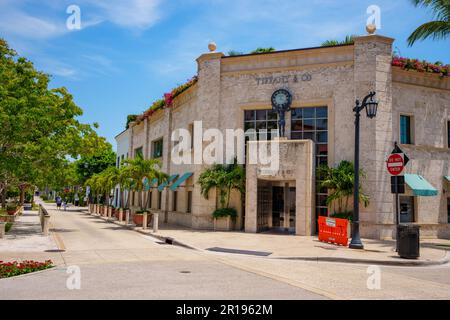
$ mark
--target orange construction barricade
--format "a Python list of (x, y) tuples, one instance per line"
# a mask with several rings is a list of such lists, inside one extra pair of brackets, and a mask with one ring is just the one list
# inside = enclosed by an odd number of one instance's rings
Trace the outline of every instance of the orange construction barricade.
[(348, 244), (348, 235), (347, 231), (348, 225), (348, 219), (341, 219), (325, 217), (321, 216), (318, 221), (319, 225), (319, 241), (338, 244), (340, 245), (347, 246)]

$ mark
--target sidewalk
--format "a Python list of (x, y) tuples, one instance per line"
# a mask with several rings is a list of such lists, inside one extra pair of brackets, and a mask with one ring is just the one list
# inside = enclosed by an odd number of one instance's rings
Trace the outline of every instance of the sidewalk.
[[(394, 250), (395, 241), (384, 241), (368, 239), (362, 239), (365, 246), (365, 250), (355, 250), (318, 241), (317, 237), (308, 237), (262, 233), (224, 232), (194, 230), (177, 226), (161, 224), (158, 233), (152, 233), (151, 228), (144, 230), (140, 227), (126, 226), (112, 218), (111, 222), (147, 235), (156, 237), (163, 241), (170, 238), (175, 244), (206, 252), (221, 254), (232, 254), (277, 259), (355, 263), (401, 266), (420, 266), (439, 265), (450, 262), (450, 248), (436, 246), (436, 244), (450, 246), (450, 240), (426, 240), (421, 243), (420, 258), (416, 260), (401, 259)], [(99, 216), (98, 218), (107, 219)]]

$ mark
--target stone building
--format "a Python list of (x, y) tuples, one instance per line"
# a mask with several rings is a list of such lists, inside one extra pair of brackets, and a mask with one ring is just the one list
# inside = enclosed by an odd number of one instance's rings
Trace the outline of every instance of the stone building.
[[(198, 81), (174, 100), (172, 107), (161, 109), (130, 124), (128, 153), (132, 158), (139, 152), (146, 158), (159, 158), (162, 162), (162, 169), (172, 177), (171, 181), (163, 186), (151, 185), (150, 209), (160, 211), (167, 222), (197, 229), (233, 229), (255, 232), (276, 229), (302, 235), (316, 234), (318, 216), (330, 215), (334, 209), (326, 206), (327, 190), (320, 189), (315, 168), (320, 164), (337, 165), (343, 160), (354, 160), (354, 114), (352, 110), (356, 99), (361, 99), (371, 91), (375, 91), (379, 104), (377, 116), (373, 119), (361, 117), (361, 166), (366, 175), (362, 182), (362, 187), (371, 200), (368, 207), (360, 206), (361, 236), (373, 238), (392, 238), (394, 228), (394, 197), (391, 193), (390, 177), (386, 169), (386, 160), (397, 140), (411, 160), (407, 167), (407, 192), (400, 198), (401, 222), (417, 223), (421, 226), (422, 236), (450, 238), (449, 189), (447, 178), (450, 174), (450, 79), (436, 74), (403, 70), (392, 65), (392, 51), (393, 39), (378, 35), (355, 37), (354, 44), (337, 46), (278, 51), (269, 53), (228, 56), (214, 50), (198, 57)], [(216, 128), (225, 133), (226, 129), (277, 129), (277, 114), (272, 110), (271, 95), (279, 88), (287, 89), (292, 95), (292, 110), (286, 114), (286, 139), (279, 139), (280, 168), (267, 174), (259, 164), (246, 164), (246, 192), (242, 201), (237, 193), (233, 194), (231, 205), (240, 213), (234, 224), (229, 221), (214, 221), (211, 214), (218, 206), (217, 194), (211, 194), (208, 199), (203, 198), (196, 180), (208, 164), (173, 164), (171, 151), (175, 145), (170, 139), (172, 131), (182, 128), (192, 133), (195, 121), (202, 121), (203, 132), (210, 128)], [(247, 148), (253, 144), (261, 145), (263, 141), (248, 141)], [(209, 142), (203, 142), (203, 147), (208, 146)]]

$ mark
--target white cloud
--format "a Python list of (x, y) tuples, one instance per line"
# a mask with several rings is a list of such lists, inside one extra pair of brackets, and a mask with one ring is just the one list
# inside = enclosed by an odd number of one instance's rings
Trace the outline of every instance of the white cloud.
[(106, 20), (123, 27), (131, 28), (146, 29), (154, 25), (159, 20), (160, 16), (158, 8), (161, 0), (130, 0), (126, 1), (120, 0), (115, 0), (101, 1), (98, 0), (94, 1), (89, 1), (91, 5), (99, 8), (100, 10), (99, 14)]

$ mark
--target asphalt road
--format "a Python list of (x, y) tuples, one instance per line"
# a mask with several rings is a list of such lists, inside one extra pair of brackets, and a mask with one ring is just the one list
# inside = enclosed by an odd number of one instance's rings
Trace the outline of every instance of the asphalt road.
[[(284, 299), (326, 299), (322, 295), (282, 282), (222, 263), (189, 249), (161, 244), (153, 238), (127, 230), (80, 212), (73, 211), (63, 212), (52, 211), (52, 228), (56, 236), (56, 243), (66, 251), (59, 253), (45, 253), (60, 264), (57, 268), (39, 273), (8, 279), (0, 279), (0, 299)], [(68, 274), (67, 271), (79, 271), (80, 281), (74, 280), (74, 273)], [(75, 288), (79, 282), (80, 289)]]
[[(22, 253), (21, 257), (39, 259), (50, 258), (58, 264), (57, 268), (47, 271), (15, 278), (0, 280), (0, 299), (210, 299), (372, 299), (450, 299), (450, 265), (427, 267), (394, 267), (354, 264), (296, 261), (224, 253), (202, 252), (175, 246), (161, 244), (155, 239), (104, 221), (98, 218), (76, 211), (62, 212), (52, 211), (52, 228), (56, 243), (64, 252), (44, 252)], [(67, 280), (73, 280), (73, 275), (66, 272), (75, 268), (80, 270), (80, 289), (68, 289)], [(378, 282), (373, 277), (377, 272), (379, 277)], [(7, 253), (9, 258), (13, 257), (14, 253)], [(69, 281), (69, 287), (75, 283)]]

